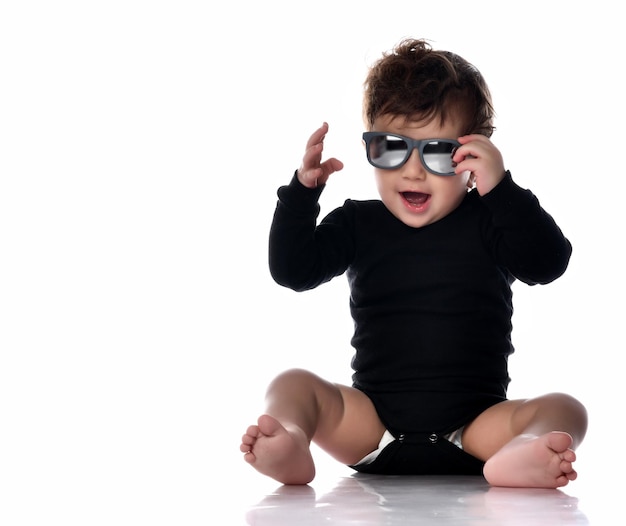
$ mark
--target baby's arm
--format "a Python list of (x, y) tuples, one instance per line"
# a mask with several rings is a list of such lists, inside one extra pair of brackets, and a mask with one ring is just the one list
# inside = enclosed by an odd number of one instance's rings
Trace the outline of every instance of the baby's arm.
[(306, 150), (300, 167), (297, 173), (298, 179), (302, 185), (308, 188), (315, 188), (326, 183), (331, 174), (343, 168), (343, 163), (334, 157), (322, 162), (323, 142), (328, 131), (328, 124), (323, 122), (323, 125), (314, 132), (309, 139), (306, 146)]
[(528, 284), (546, 284), (559, 277), (567, 268), (572, 250), (570, 243), (552, 217), (541, 206), (538, 200), (531, 191), (520, 187), (514, 182), (508, 171), (505, 176), (495, 188), (481, 198), (481, 202), (487, 207), (491, 214), (491, 219), (486, 229), (494, 255), (499, 264), (507, 268), (518, 279)]
[(317, 229), (317, 218), (320, 211), (318, 200), (330, 175), (344, 166), (338, 159), (329, 159), (321, 163), (324, 136), (329, 127), (325, 123), (309, 139), (301, 167), (297, 170), (289, 184), (278, 189), (279, 200), (274, 215), (270, 232), (269, 253), (270, 272), (277, 283), (298, 291), (309, 290), (343, 273), (347, 267), (351, 254), (352, 241), (342, 223), (343, 214), (339, 213), (340, 219), (332, 224), (327, 224), (322, 228)]

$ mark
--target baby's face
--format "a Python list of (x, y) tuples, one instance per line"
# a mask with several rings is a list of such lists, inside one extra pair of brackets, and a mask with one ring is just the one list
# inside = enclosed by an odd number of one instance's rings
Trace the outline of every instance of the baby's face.
[[(404, 165), (395, 169), (374, 168), (379, 195), (384, 204), (395, 217), (410, 227), (419, 228), (435, 222), (446, 216), (459, 206), (468, 190), (470, 172), (465, 172), (459, 175), (444, 176), (431, 173), (424, 167), (420, 159), (419, 152), (415, 149)], [(375, 120), (372, 131), (393, 133), (418, 140), (429, 139), (457, 139), (462, 133), (461, 126), (453, 123), (447, 123), (442, 127), (436, 119), (428, 123), (411, 121), (405, 121), (403, 117), (383, 115)]]

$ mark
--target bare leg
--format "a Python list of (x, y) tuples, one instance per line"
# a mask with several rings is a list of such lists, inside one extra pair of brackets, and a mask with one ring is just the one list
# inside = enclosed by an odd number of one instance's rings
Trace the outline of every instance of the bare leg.
[(269, 386), (266, 397), (267, 413), (259, 418), (257, 424), (249, 427), (243, 436), (240, 449), (244, 453), (244, 459), (260, 472), (285, 484), (307, 484), (315, 477), (315, 468), (309, 447), (311, 439), (338, 460), (347, 464), (354, 463), (376, 448), (384, 430), (369, 397), (355, 389), (330, 383), (306, 371), (292, 370), (278, 376)]
[(573, 465), (576, 459), (574, 450), (583, 440), (587, 427), (587, 412), (580, 403), (568, 395), (555, 393), (526, 401), (507, 401), (488, 409), (466, 428), (463, 436), (464, 450), (486, 461), (484, 471), (485, 477), (490, 484), (497, 486), (554, 488), (564, 486), (577, 477), (577, 473)]

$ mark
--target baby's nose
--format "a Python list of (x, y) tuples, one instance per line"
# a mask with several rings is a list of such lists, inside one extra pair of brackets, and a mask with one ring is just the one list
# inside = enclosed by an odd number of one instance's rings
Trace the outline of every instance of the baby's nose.
[(422, 162), (417, 149), (414, 149), (409, 158), (406, 162), (403, 167), (403, 176), (407, 178), (414, 179), (424, 179), (427, 172)]

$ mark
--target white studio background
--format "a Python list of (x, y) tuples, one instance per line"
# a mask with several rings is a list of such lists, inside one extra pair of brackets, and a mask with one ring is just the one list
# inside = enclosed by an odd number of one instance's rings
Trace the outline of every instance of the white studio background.
[(372, 175), (362, 151), (361, 92), (367, 66), (404, 37), (425, 37), (436, 47), (455, 51), (480, 68), (491, 88), (498, 116), (494, 138), (518, 184), (532, 189), (574, 243), (570, 269), (560, 280), (546, 287), (515, 286), (516, 307), (510, 396), (525, 397), (556, 390), (570, 392), (586, 403), (592, 416), (589, 439), (580, 451), (581, 472), (603, 463), (604, 435), (623, 436), (622, 339), (624, 169), (621, 157), (625, 116), (620, 69), (625, 48), (616, 3), (526, 2), (329, 2), (245, 1), (231, 4), (190, 1), (5, 1), (0, 7), (0, 514), (11, 516), (4, 524), (34, 524), (40, 518), (61, 517), (65, 523), (206, 523), (216, 502), (215, 483), (235, 472), (239, 481), (257, 476), (242, 463), (237, 443), (246, 426), (259, 416), (264, 388), (277, 371), (304, 366), (330, 379), (349, 383), (351, 321), (344, 277), (310, 293), (297, 294), (274, 285), (267, 269), (267, 238), (278, 186), (287, 183), (300, 161), (308, 135), (325, 120), (331, 123), (325, 153), (343, 159), (346, 169), (334, 175), (321, 199), (323, 215), (348, 198), (375, 198)]

